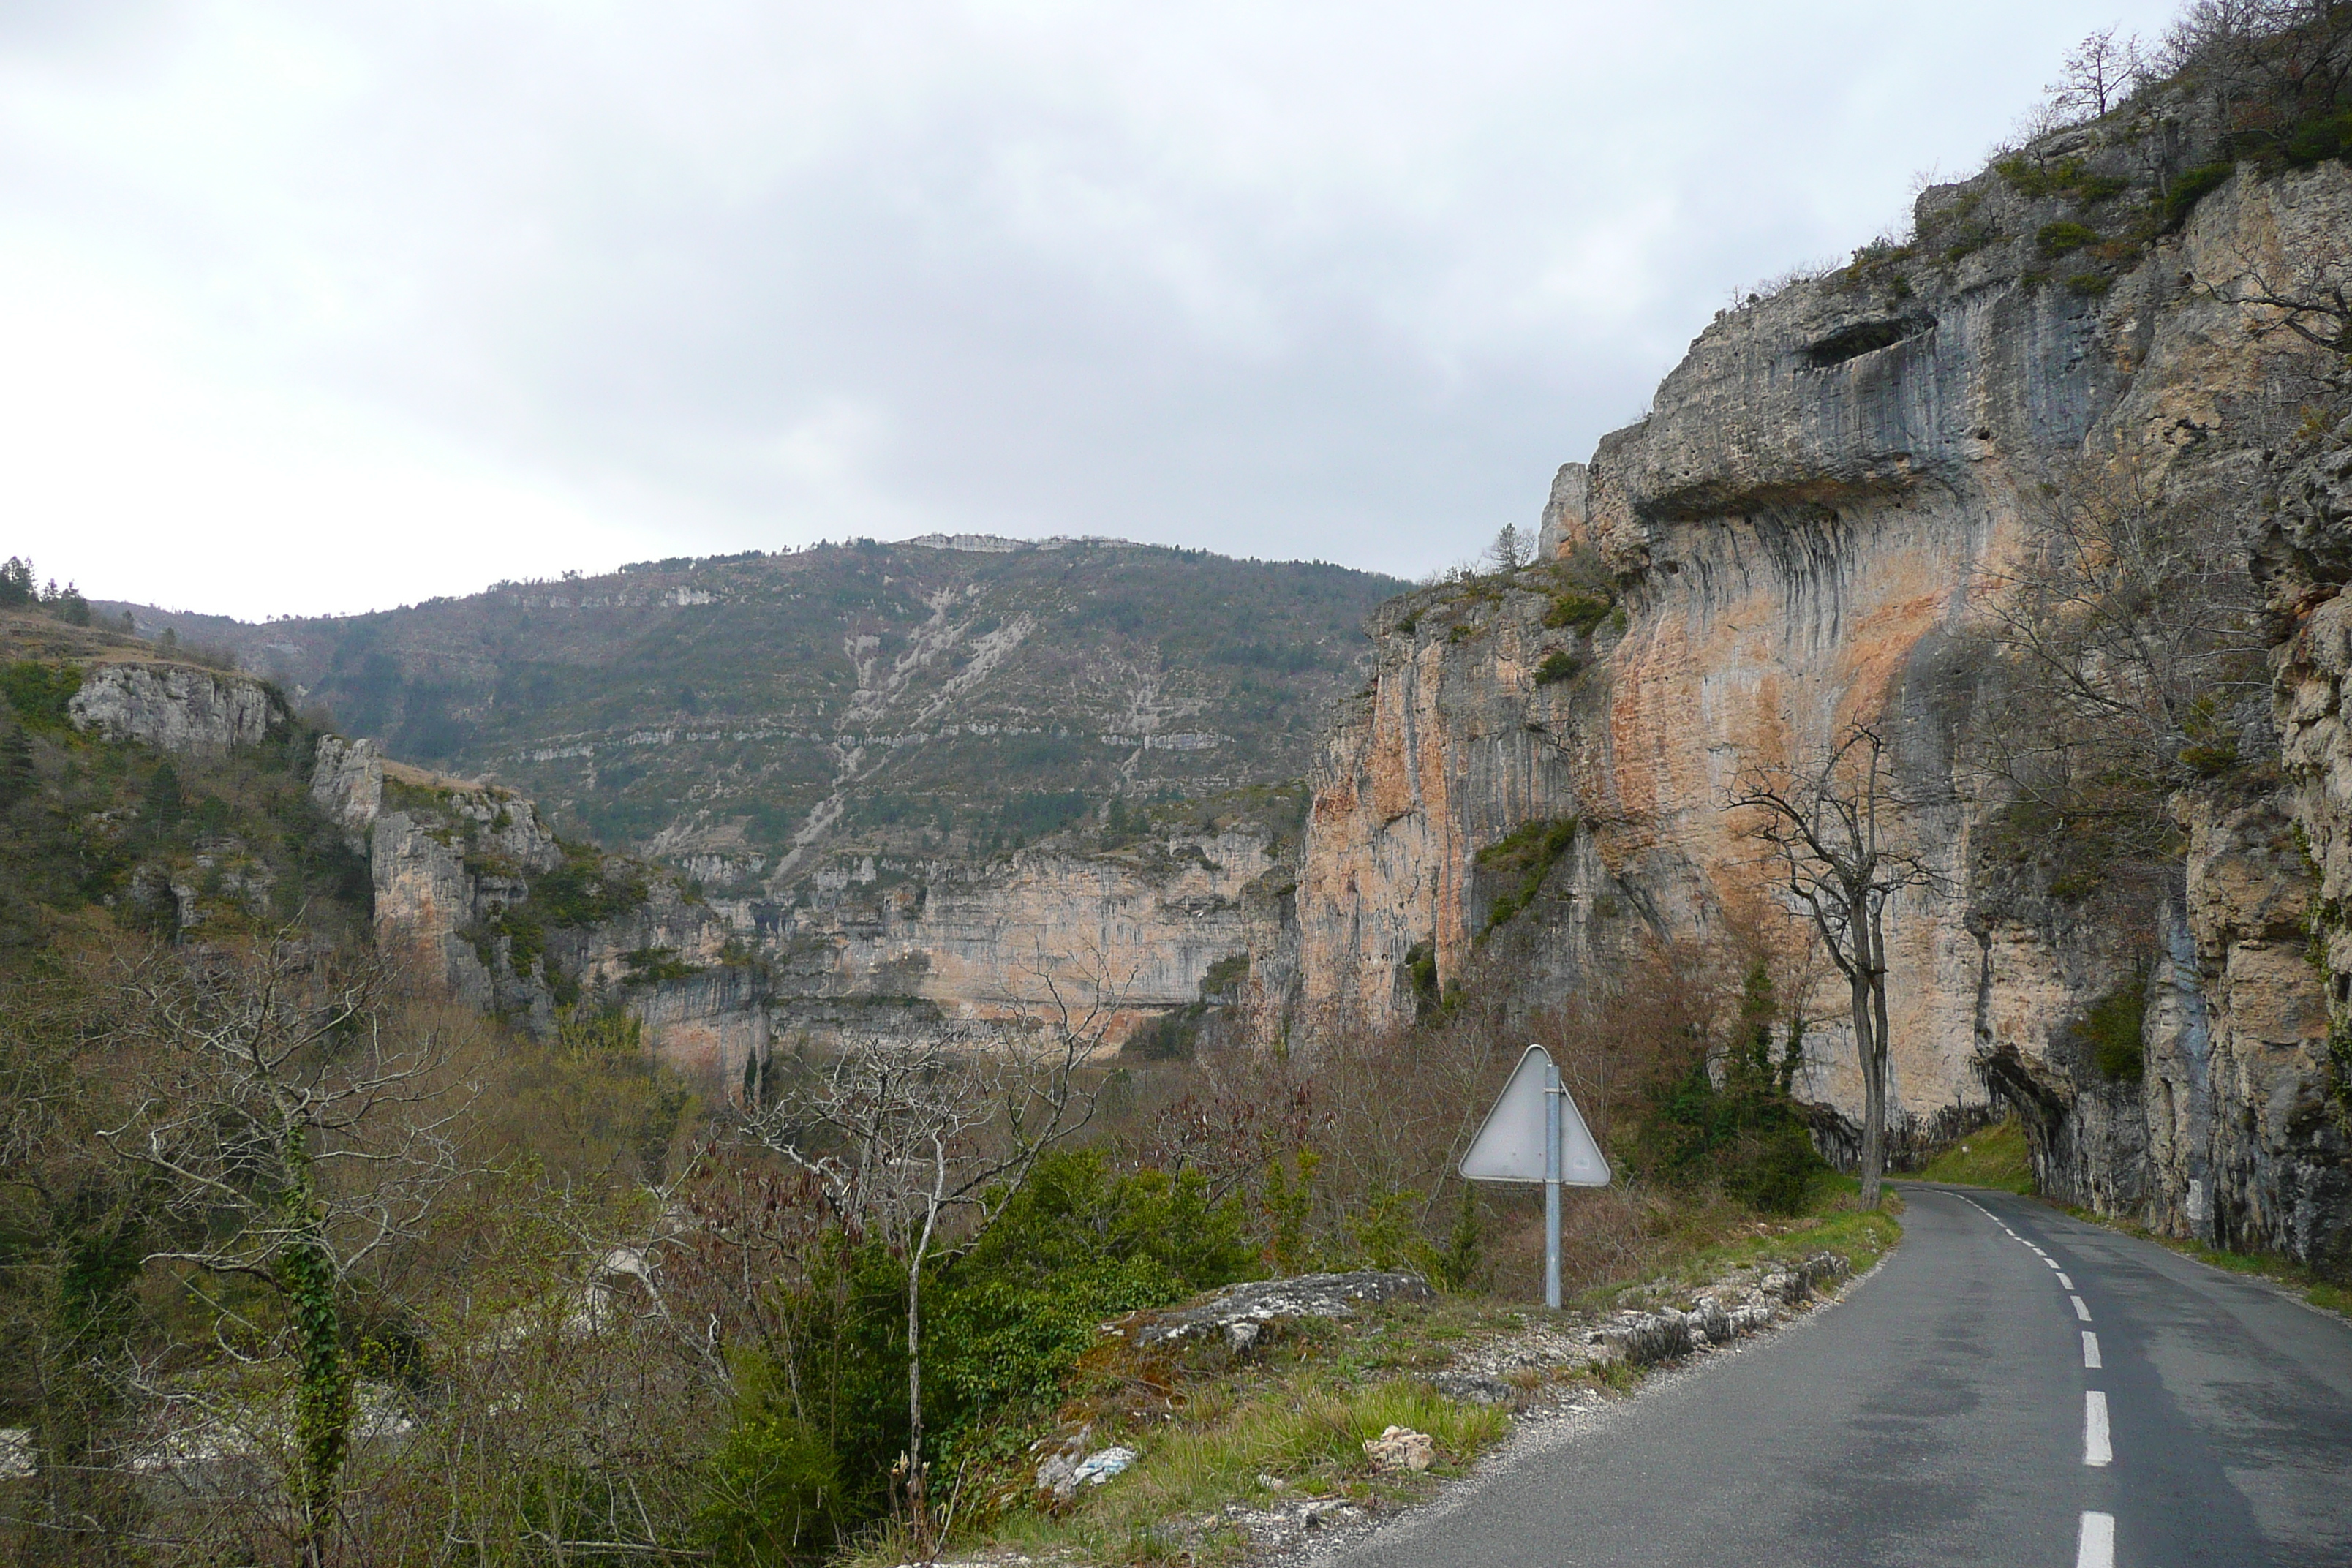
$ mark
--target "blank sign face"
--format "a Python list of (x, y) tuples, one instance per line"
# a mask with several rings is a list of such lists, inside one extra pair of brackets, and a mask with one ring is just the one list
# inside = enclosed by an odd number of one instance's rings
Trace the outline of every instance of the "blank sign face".
[[(1542, 1183), (1545, 1179), (1546, 1078), (1551, 1059), (1541, 1046), (1529, 1046), (1461, 1163), (1460, 1171), (1465, 1179), (1504, 1183)], [(1570, 1095), (1561, 1094), (1561, 1180), (1569, 1185), (1607, 1186), (1612, 1179), (1610, 1169)]]

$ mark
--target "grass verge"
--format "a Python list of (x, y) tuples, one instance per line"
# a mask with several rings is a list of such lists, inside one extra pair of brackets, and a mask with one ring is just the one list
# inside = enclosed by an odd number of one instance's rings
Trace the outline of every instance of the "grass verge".
[[(1508, 1434), (1509, 1417), (1501, 1408), (1454, 1402), (1427, 1381), (1468, 1348), (1548, 1326), (1549, 1315), (1494, 1296), (1457, 1295), (1338, 1321), (1307, 1321), (1273, 1329), (1252, 1354), (1234, 1358), (1220, 1344), (1191, 1345), (1179, 1358), (1139, 1352), (1113, 1336), (1080, 1361), (1051, 1429), (1093, 1448), (1118, 1442), (1140, 1455), (1129, 1471), (1055, 1508), (1033, 1492), (1032, 1429), (1003, 1433), (995, 1461), (961, 1480), (968, 1523), (955, 1531), (957, 1555), (1018, 1553), (1079, 1563), (1230, 1563), (1250, 1555), (1251, 1541), (1228, 1507), (1259, 1510), (1313, 1498), (1342, 1498), (1375, 1514), (1423, 1500)], [(1870, 1268), (1899, 1237), (1898, 1198), (1875, 1213), (1857, 1208), (1853, 1182), (1832, 1176), (1816, 1184), (1812, 1214), (1778, 1220), (1704, 1204), (1685, 1212), (1647, 1278), (1585, 1290), (1572, 1303), (1587, 1311), (1675, 1300), (1738, 1269), (1798, 1263), (1825, 1250), (1842, 1255), (1856, 1274)], [(1436, 1461), (1427, 1474), (1375, 1472), (1362, 1447), (1391, 1424), (1430, 1434)], [(1601, 1371), (1554, 1374), (1551, 1384), (1624, 1393), (1639, 1384), (1641, 1373), (1618, 1363)], [(858, 1555), (861, 1562), (899, 1562), (886, 1539)], [(1511, 1376), (1529, 1390), (1546, 1380), (1534, 1373)]]
[(2158, 1244), (2176, 1253), (2226, 1272), (2264, 1279), (2296, 1293), (2314, 1306), (2352, 1320), (2352, 1286), (2327, 1279), (2284, 1256), (2264, 1252), (2241, 1252), (2212, 1247), (2198, 1242), (2158, 1234), (2136, 1224), (2071, 1205), (2054, 1205), (2074, 1218)]
[(1941, 1153), (1909, 1179), (1983, 1187), (2032, 1195), (2037, 1191), (2031, 1166), (2025, 1132), (2021, 1121), (2013, 1116), (1993, 1126), (1982, 1129)]

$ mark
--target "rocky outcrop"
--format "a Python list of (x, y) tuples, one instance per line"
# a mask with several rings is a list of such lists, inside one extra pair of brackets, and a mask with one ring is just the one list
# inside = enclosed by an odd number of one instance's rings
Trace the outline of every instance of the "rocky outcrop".
[[(507, 1014), (546, 1034), (583, 996), (621, 1007), (640, 1023), (648, 1046), (672, 1065), (734, 1088), (753, 1080), (776, 1038), (958, 1035), (981, 1042), (1000, 1035), (1069, 1026), (1111, 1046), (1156, 1012), (1199, 1003), (1209, 970), (1244, 948), (1247, 895), (1276, 869), (1262, 829), (1192, 834), (1131, 844), (1113, 855), (1024, 851), (981, 868), (874, 860), (819, 869), (804, 902), (701, 897), (673, 870), (562, 843), (531, 803), (497, 785), (443, 778), (386, 761), (372, 742), (325, 737), (313, 765), (311, 797), (370, 858), (378, 939), (469, 1005)], [(605, 889), (581, 900), (583, 877)]]
[(1236, 1349), (1248, 1349), (1269, 1324), (1305, 1318), (1348, 1319), (1365, 1307), (1397, 1301), (1425, 1302), (1435, 1300), (1435, 1292), (1420, 1275), (1397, 1270), (1312, 1274), (1229, 1286), (1195, 1305), (1162, 1312), (1139, 1314), (1123, 1331), (1137, 1347), (1168, 1344), (1195, 1337), (1223, 1338)]
[(171, 753), (219, 758), (236, 746), (259, 744), (289, 717), (282, 699), (268, 684), (249, 677), (180, 664), (107, 661), (87, 667), (67, 709), (74, 727), (110, 741), (141, 742)]
[(970, 1027), (1034, 1019), (1062, 999), (1100, 1000), (1132, 1018), (1199, 1001), (1210, 968), (1246, 948), (1246, 897), (1276, 867), (1263, 829), (1157, 837), (1110, 853), (1082, 854), (1051, 848), (1023, 851), (983, 864), (865, 859), (816, 878), (804, 903), (721, 900), (740, 931), (774, 955), (779, 997), (828, 1004), (868, 998), (919, 1000)]
[[(2302, 935), (2307, 908), (2332, 921), (2352, 870), (2352, 764), (2336, 716), (2350, 639), (2312, 587), (2279, 686), (2287, 786), (2262, 785), (2267, 734), (2249, 734), (2235, 797), (2182, 801), (2189, 847), (2163, 933), (2003, 867), (1966, 752), (1981, 669), (1973, 637), (1990, 581), (2021, 544), (2021, 504), (2058, 461), (2132, 447), (2185, 475), (2243, 474), (2273, 460), (2297, 419), (2283, 384), (2315, 369), (2211, 281), (2337, 265), (2352, 239), (2352, 170), (2340, 163), (2221, 183), (2174, 232), (2072, 252), (2118, 210), (2082, 193), (2149, 179), (2149, 161), (2210, 158), (2193, 117), (2161, 143), (2087, 127), (2040, 143), (2011, 171), (1925, 193), (1916, 245), (1860, 252), (1853, 267), (1720, 314), (1660, 387), (1652, 414), (1559, 473), (1543, 515), (1548, 560), (1531, 570), (1431, 588), (1376, 613), (1372, 681), (1341, 707), (1319, 756), (1293, 920), (1254, 962), (1296, 966), (1294, 1025), (1391, 1026), (1463, 978), (1509, 990), (1532, 1007), (1607, 974), (1634, 940), (1785, 918), (1725, 804), (1741, 767), (1804, 760), (1856, 721), (1889, 735), (1913, 842), (1935, 874), (1889, 911), (1894, 1097), (1913, 1142), (1969, 1126), (2000, 1099), (2027, 1106), (2049, 1190), (2165, 1227), (2334, 1259), (2347, 1210), (2324, 984)], [(2352, 555), (2345, 517), (2352, 464), (2317, 459), (2287, 475), (2263, 550), (2280, 580), (2342, 582)], [(2138, 1079), (2099, 1065), (2079, 1027), (2095, 1004), (2147, 975), (2149, 1034)], [(1822, 994), (1802, 1081), (1836, 1123), (1858, 1115), (1861, 1088), (1836, 996)], [(1528, 875), (1485, 876), (1479, 858), (1529, 823), (1577, 823), (1564, 852)], [(2347, 937), (2326, 971), (2352, 970)]]
[(373, 742), (326, 736), (318, 744), (311, 774), (310, 799), (369, 857), (377, 942), (468, 1005), (509, 1016), (542, 1035), (554, 1032), (561, 1006), (586, 1000), (619, 1008), (639, 1023), (648, 1047), (674, 1065), (737, 1086), (767, 1059), (769, 994), (759, 973), (740, 954), (730, 922), (656, 868), (566, 845), (547, 826), (533, 804), (495, 785), (441, 778), (384, 759)]
[(2166, 1077), (2164, 1100), (2186, 1137), (2200, 1186), (2175, 1223), (2222, 1242), (2254, 1237), (2344, 1275), (2352, 1275), (2352, 735), (2345, 726), (2344, 690), (2352, 665), (2352, 609), (2340, 595), (2352, 528), (2352, 425), (2332, 431), (2320, 452), (2290, 479), (2289, 501), (2274, 518), (2281, 535), (2302, 541), (2298, 567), (2273, 581), (2297, 626), (2274, 656), (2276, 715), (2282, 740), (2284, 798), (2234, 813), (2209, 810), (2193, 818), (2191, 908), (2205, 985), (2202, 1010), (2181, 1033), (2180, 1070)]

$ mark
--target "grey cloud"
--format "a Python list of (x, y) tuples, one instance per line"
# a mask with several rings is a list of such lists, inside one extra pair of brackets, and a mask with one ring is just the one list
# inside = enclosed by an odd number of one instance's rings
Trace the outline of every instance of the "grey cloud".
[[(1109, 533), (1417, 572), (1467, 555), (1502, 521), (1529, 521), (1552, 468), (1633, 415), (1687, 339), (1739, 283), (1859, 243), (1896, 214), (1915, 166), (1967, 166), (2027, 103), (2068, 42), (2114, 12), (2064, 0), (1896, 12), (1856, 4), (1770, 10), (1691, 1), (1646, 9), (1513, 5), (1003, 9), (878, 4), (863, 7), (184, 6), (112, 18), (117, 65), (93, 64), (86, 23), (68, 55), (0, 29), (0, 68), (41, 88), (3, 180), (71, 246), (101, 256), (248, 377), (435, 438), (593, 510), (661, 553), (934, 528)], [(168, 125), (109, 130), (90, 107), (128, 89), (178, 105), (214, 167), (173, 152)], [(319, 603), (289, 576), (277, 608)], [(442, 591), (475, 585), (459, 555)]]

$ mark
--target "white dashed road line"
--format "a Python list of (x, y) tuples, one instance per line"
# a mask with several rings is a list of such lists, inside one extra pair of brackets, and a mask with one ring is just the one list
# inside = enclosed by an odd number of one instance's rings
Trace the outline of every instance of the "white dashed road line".
[(2084, 1452), (2085, 1466), (2102, 1468), (2108, 1466), (2112, 1461), (2108, 1413), (2105, 1395), (2102, 1391), (2091, 1390), (2085, 1392)]
[(2113, 1516), (2105, 1512), (2086, 1511), (2081, 1517), (2076, 1568), (2114, 1568), (2115, 1522)]
[[(2116, 1527), (2113, 1514), (2087, 1510), (2081, 1516), (2075, 1568), (2114, 1568)], [(2113, 1447), (2106, 1394), (2095, 1388), (2084, 1392), (2084, 1465), (2093, 1468), (2106, 1468), (2113, 1464)], [(2053, 1272), (2081, 1322), (2092, 1322), (2092, 1314), (2065, 1269), (2042, 1247), (2025, 1239), (1981, 1205), (1967, 1200), (2011, 1237), (2033, 1251)], [(2095, 1331), (2082, 1331), (2083, 1364), (2086, 1370), (2103, 1370), (2103, 1358)]]

